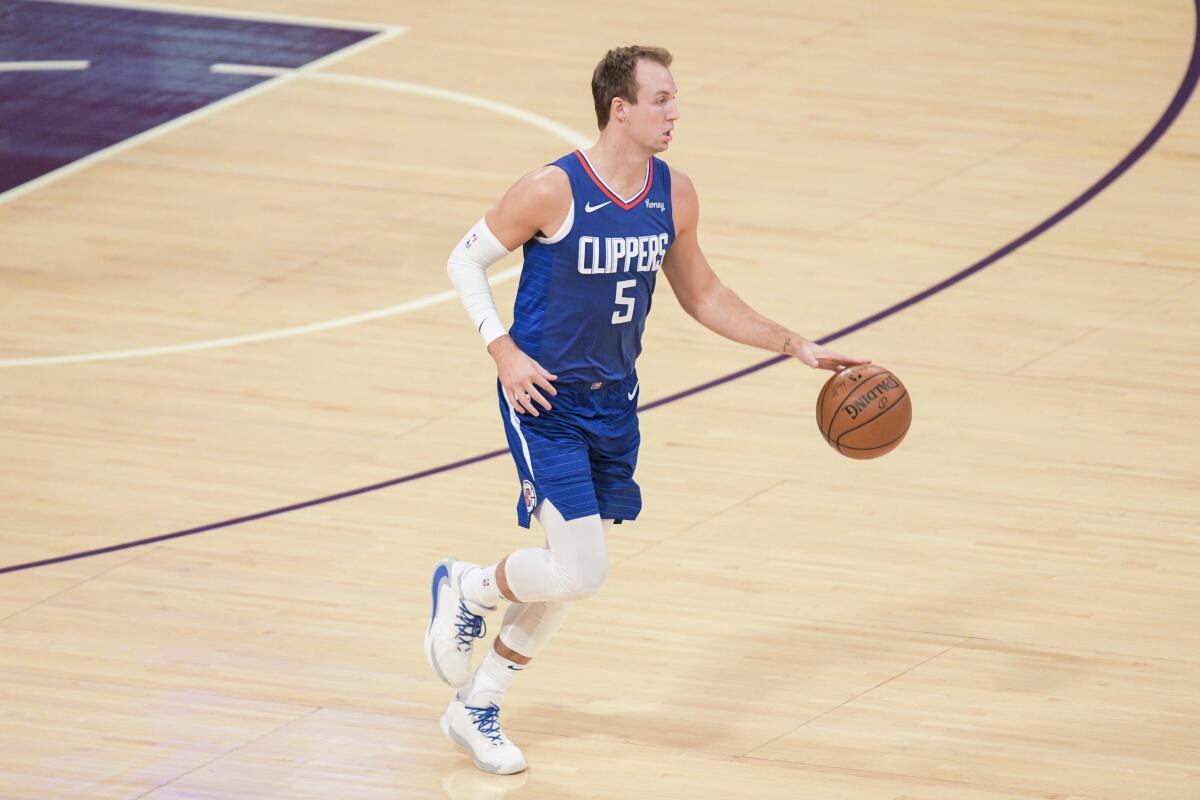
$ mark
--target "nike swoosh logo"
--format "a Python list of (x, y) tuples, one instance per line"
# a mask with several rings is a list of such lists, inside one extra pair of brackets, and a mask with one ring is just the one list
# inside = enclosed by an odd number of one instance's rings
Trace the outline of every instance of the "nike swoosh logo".
[(636, 395), (640, 386), (640, 381), (635, 384), (633, 391), (628, 393), (627, 396), (630, 401), (632, 401)]
[(439, 590), (441, 583), (449, 580), (449, 570), (443, 563), (435, 570), (432, 583), (432, 608), (430, 630), (436, 615), (438, 606), (439, 594)]
[(523, 671), (524, 668), (510, 665), (507, 667), (509, 670), (518, 671)]
[(585, 204), (585, 212), (589, 213), (593, 212), (610, 204), (613, 201), (606, 201), (606, 202), (593, 206), (589, 202)]

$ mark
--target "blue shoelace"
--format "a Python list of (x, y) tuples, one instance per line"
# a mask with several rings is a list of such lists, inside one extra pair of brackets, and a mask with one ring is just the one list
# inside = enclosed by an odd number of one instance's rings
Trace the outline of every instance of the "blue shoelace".
[(499, 708), (495, 703), (491, 703), (487, 708), (466, 706), (467, 711), (472, 718), (473, 723), (479, 731), (497, 745), (503, 744), (503, 735), (498, 720)]
[(472, 647), (472, 640), (486, 636), (486, 624), (482, 616), (472, 614), (460, 599), (457, 619), (455, 626), (458, 632), (456, 636), (459, 651), (465, 652)]

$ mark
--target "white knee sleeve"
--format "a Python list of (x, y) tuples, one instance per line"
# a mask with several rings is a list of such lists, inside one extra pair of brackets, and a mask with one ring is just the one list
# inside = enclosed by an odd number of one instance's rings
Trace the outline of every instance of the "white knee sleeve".
[(594, 594), (601, 588), (609, 573), (606, 539), (606, 530), (611, 521), (604, 521), (597, 515), (566, 521), (549, 501), (543, 501), (534, 514), (546, 532), (547, 548), (526, 548), (513, 553), (505, 560), (505, 574), (509, 586), (520, 603), (547, 601), (566, 602), (585, 598)]
[(569, 602), (512, 603), (506, 611), (498, 639), (511, 649), (528, 658), (535, 657), (564, 622), (573, 604)]

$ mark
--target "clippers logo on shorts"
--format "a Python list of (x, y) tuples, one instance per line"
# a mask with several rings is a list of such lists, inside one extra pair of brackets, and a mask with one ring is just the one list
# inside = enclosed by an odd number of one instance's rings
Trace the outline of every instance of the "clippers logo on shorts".
[(522, 483), (523, 496), (527, 512), (531, 513), (537, 504), (536, 492), (532, 483), (525, 479)]

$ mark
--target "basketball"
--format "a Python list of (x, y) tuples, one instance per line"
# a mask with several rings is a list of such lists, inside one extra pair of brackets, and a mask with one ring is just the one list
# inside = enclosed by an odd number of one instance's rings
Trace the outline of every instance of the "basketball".
[(856, 459), (870, 459), (884, 455), (897, 447), (908, 431), (911, 421), (911, 401), (906, 388), (897, 376), (884, 367), (874, 364), (844, 369), (830, 377), (823, 387), (817, 399), (816, 416), (818, 426), (827, 443), (843, 455)]

